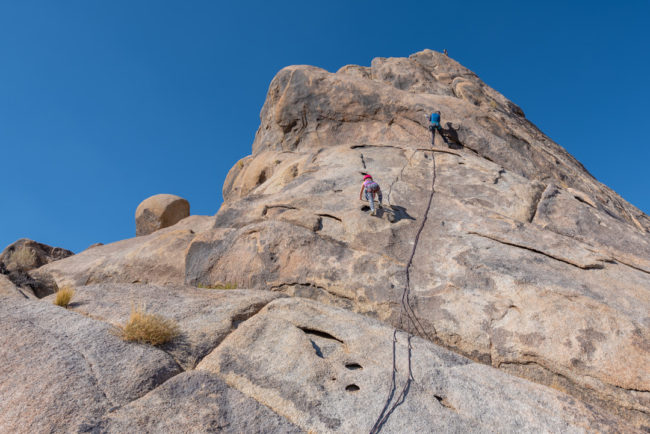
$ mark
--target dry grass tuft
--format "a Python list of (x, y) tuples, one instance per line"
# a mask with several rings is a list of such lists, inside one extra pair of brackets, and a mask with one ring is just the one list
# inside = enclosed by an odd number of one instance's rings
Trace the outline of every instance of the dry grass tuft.
[(177, 324), (174, 320), (168, 319), (160, 315), (147, 313), (143, 307), (132, 309), (131, 314), (125, 325), (120, 327), (119, 334), (123, 340), (149, 344), (154, 346), (161, 345), (170, 341), (179, 335), (179, 328)]
[(67, 308), (69, 304), (75, 293), (74, 289), (68, 286), (65, 286), (58, 290), (56, 294), (55, 298), (53, 302), (55, 305)]
[(209, 289), (218, 289), (222, 290), (237, 289), (238, 287), (236, 283), (227, 282), (225, 283), (219, 283), (211, 285), (208, 285), (198, 284), (198, 288)]

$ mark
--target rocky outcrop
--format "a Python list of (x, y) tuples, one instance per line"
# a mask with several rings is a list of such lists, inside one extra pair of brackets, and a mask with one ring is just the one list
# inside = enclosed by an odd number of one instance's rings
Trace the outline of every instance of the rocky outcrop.
[[(291, 66), (280, 71), (270, 86), (251, 154), (232, 167), (223, 186), (224, 203), (217, 214), (215, 228), (194, 238), (188, 250), (185, 269), (187, 283), (237, 282), (239, 286), (273, 290), (315, 299), (372, 316), (427, 338), (478, 361), (564, 391), (643, 426), (650, 426), (650, 270), (650, 218), (593, 178), (577, 161), (524, 118), (522, 110), (482, 82), (473, 73), (440, 53), (425, 51), (404, 59), (375, 59), (369, 68), (349, 66), (333, 74), (311, 66)], [(381, 186), (388, 206), (373, 219), (357, 200), (362, 173), (371, 173)], [(443, 133), (431, 148), (426, 115), (437, 109), (443, 113)], [(418, 324), (400, 324), (408, 269), (408, 304)]]
[(196, 236), (214, 225), (214, 217), (202, 216), (191, 216), (170, 227), (155, 232), (151, 234), (95, 247), (86, 250), (72, 257), (49, 264), (31, 272), (31, 276), (38, 280), (47, 280), (55, 282), (49, 293), (53, 293), (57, 287), (68, 286), (80, 286), (98, 283), (151, 283), (163, 285), (184, 283), (186, 249)]
[(63, 259), (74, 255), (72, 251), (57, 247), (53, 247), (27, 239), (21, 239), (6, 247), (0, 256), (0, 278), (4, 274), (16, 287), (15, 291), (11, 290), (4, 284), (5, 288), (0, 293), (17, 293), (27, 297), (37, 296), (42, 297), (56, 290), (56, 286), (53, 280), (49, 278), (37, 279), (29, 275), (29, 271), (40, 267), (49, 263)]
[(6, 247), (0, 256), (0, 261), (7, 273), (16, 272), (26, 272), (35, 269), (51, 262), (59, 260), (74, 255), (72, 251), (57, 247), (53, 247), (27, 239), (21, 239)]
[(190, 206), (187, 200), (175, 195), (167, 194), (157, 194), (146, 199), (139, 204), (135, 212), (136, 232), (136, 236), (148, 235), (158, 230), (174, 225), (190, 215)]

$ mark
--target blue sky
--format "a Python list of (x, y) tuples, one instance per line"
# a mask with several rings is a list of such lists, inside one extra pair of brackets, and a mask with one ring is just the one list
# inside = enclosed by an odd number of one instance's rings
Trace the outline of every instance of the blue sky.
[(66, 1), (0, 1), (0, 169), (4, 194), (0, 201), (0, 249), (23, 236), (77, 252), (96, 242), (106, 243), (134, 236), (134, 211), (140, 201), (156, 193), (175, 193), (190, 200), (192, 214), (215, 214), (220, 204), (222, 183), (231, 165), (249, 153), (268, 86), (277, 71), (289, 64), (311, 64), (333, 71), (346, 64), (369, 65), (373, 57), (407, 56), (424, 48), (449, 51), (449, 55), (477, 73), (485, 82), (521, 106), (530, 120), (577, 158), (595, 177), (645, 212), (650, 212), (649, 138), (650, 64), (650, 1), (555, 1), (535, 2), (509, 1), (322, 1), (228, 2), (206, 1)]

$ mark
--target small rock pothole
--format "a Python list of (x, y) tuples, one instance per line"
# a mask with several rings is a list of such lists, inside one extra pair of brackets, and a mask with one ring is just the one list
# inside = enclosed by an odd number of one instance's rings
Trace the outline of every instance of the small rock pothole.
[(361, 365), (357, 363), (349, 363), (345, 365), (346, 368), (350, 370), (354, 370), (363, 369)]
[(355, 392), (360, 390), (360, 387), (355, 384), (350, 384), (345, 387), (345, 390), (349, 392)]

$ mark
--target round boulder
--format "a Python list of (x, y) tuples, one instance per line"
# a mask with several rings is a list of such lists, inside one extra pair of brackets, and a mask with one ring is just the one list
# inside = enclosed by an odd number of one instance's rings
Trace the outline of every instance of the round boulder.
[(190, 216), (190, 206), (187, 200), (175, 195), (167, 194), (159, 194), (150, 197), (141, 202), (137, 208), (135, 213), (136, 229), (136, 236), (147, 235), (159, 230), (173, 225), (184, 218)]

